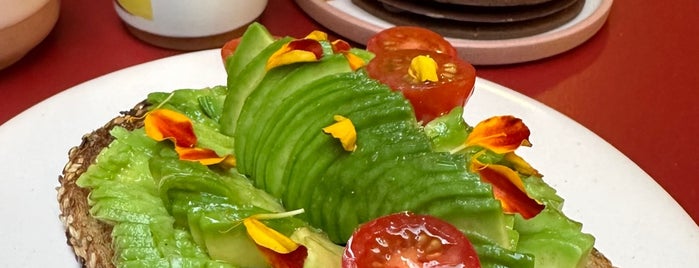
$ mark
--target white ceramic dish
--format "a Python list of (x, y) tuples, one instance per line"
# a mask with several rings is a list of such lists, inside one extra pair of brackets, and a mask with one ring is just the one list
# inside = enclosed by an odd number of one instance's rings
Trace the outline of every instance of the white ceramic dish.
[[(66, 242), (62, 225), (59, 221), (56, 194), (57, 178), (67, 160), (67, 153), (70, 148), (79, 144), (82, 135), (101, 126), (118, 113), (131, 107), (144, 98), (150, 91), (169, 91), (180, 88), (197, 88), (224, 84), (226, 79), (217, 50), (208, 50), (168, 58), (124, 69), (84, 83), (47, 99), (0, 126), (0, 169), (3, 185), (0, 189), (0, 259), (3, 267), (77, 267), (76, 262)], [(522, 118), (532, 131), (533, 148), (523, 148), (518, 151), (545, 175), (545, 179), (566, 199), (566, 211), (571, 217), (584, 223), (584, 230), (597, 236), (597, 247), (620, 267), (696, 267), (699, 263), (699, 229), (683, 209), (645, 173), (622, 154), (597, 136), (575, 122), (555, 111), (527, 97), (488, 81), (480, 79), (466, 109), (466, 119), (473, 123), (493, 115), (512, 114)]]
[[(581, 44), (590, 38), (602, 27), (608, 16), (613, 0), (586, 0), (583, 10), (571, 21), (553, 30), (540, 34), (528, 37), (500, 40), (472, 40), (448, 38), (457, 49), (461, 57), (477, 65), (489, 65), (519, 63), (541, 59), (565, 52)], [(297, 4), (307, 13), (321, 24), (351, 40), (363, 44), (374, 34), (393, 25), (372, 15), (351, 3), (351, 0), (296, 0)]]

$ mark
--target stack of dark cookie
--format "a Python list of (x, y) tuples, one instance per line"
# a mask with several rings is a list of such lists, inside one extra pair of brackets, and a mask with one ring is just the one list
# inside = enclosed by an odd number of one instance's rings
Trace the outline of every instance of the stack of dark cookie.
[(351, 0), (354, 4), (373, 15), (395, 25), (408, 25), (426, 27), (447, 37), (477, 40), (495, 40), (517, 38), (531, 36), (552, 30), (574, 19), (581, 12), (586, 0)]

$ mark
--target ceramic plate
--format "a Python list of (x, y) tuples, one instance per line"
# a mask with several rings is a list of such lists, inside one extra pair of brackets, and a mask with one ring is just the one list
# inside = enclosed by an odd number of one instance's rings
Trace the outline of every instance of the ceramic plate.
[[(0, 259), (5, 267), (76, 267), (77, 263), (66, 243), (63, 227), (58, 218), (59, 211), (56, 196), (57, 179), (67, 161), (67, 153), (70, 148), (79, 144), (82, 135), (101, 126), (122, 111), (130, 108), (152, 91), (169, 91), (181, 88), (197, 88), (225, 84), (226, 78), (216, 49), (167, 58), (121, 70), (78, 85), (40, 103), (15, 117), (0, 127), (0, 172), (3, 184), (0, 188)], [(491, 82), (479, 78), (475, 91), (466, 108), (466, 119), (473, 123), (494, 115), (511, 114), (521, 117), (531, 130), (532, 148), (522, 148), (518, 151), (545, 175), (545, 179), (566, 199), (566, 214), (584, 224), (584, 230), (597, 236), (597, 247), (619, 267), (687, 267), (699, 264), (699, 229), (683, 209), (645, 173), (627, 158), (593, 133), (557, 112), (525, 96)]]
[[(580, 45), (594, 35), (604, 24), (611, 8), (613, 0), (586, 0), (584, 7), (577, 17), (571, 21), (553, 30), (543, 33), (528, 37), (500, 40), (485, 40), (449, 39), (457, 49), (461, 57), (477, 65), (489, 65), (518, 63), (536, 60), (559, 54)], [(353, 4), (350, 0), (296, 0), (297, 4), (307, 13), (321, 24), (350, 40), (363, 44), (374, 34), (393, 25), (372, 15)]]

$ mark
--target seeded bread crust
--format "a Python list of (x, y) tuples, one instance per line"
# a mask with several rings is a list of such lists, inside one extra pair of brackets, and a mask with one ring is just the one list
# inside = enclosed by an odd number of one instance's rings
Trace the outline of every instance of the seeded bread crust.
[(143, 126), (142, 118), (147, 111), (147, 104), (143, 101), (130, 110), (113, 119), (100, 128), (82, 137), (82, 141), (80, 145), (71, 149), (68, 154), (69, 161), (64, 167), (62, 175), (58, 178), (60, 185), (57, 189), (57, 196), (61, 213), (59, 217), (66, 229), (67, 244), (72, 248), (79, 263), (86, 267), (114, 267), (112, 260), (114, 255), (111, 236), (112, 226), (90, 217), (88, 201), (89, 190), (76, 185), (76, 181), (80, 175), (84, 173), (90, 165), (94, 163), (96, 156), (113, 141), (113, 137), (108, 133), (117, 125), (132, 130)]
[[(68, 154), (69, 160), (58, 179), (60, 185), (57, 189), (57, 197), (59, 204), (60, 213), (59, 217), (66, 229), (67, 244), (73, 249), (77, 260), (83, 267), (98, 268), (110, 268), (115, 267), (112, 261), (114, 257), (111, 235), (112, 229), (110, 225), (90, 217), (88, 201), (89, 189), (82, 188), (76, 185), (76, 181), (95, 160), (98, 154), (112, 142), (113, 138), (109, 133), (116, 125), (131, 130), (143, 127), (143, 119), (149, 105), (145, 102), (141, 102), (129, 111), (122, 112), (120, 116), (116, 117), (100, 128), (83, 136), (81, 144), (71, 149)], [(608, 259), (596, 249), (593, 249), (586, 266), (588, 268), (608, 268), (613, 267)]]

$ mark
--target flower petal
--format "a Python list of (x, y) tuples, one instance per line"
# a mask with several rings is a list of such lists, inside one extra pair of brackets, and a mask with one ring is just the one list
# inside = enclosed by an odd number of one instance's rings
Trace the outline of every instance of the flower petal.
[(540, 173), (521, 157), (512, 152), (505, 154), (503, 160), (508, 164), (516, 171), (524, 175), (530, 176), (533, 175), (539, 177), (544, 177)]
[(196, 144), (197, 140), (196, 136), (194, 132), (193, 125), (189, 118), (178, 112), (166, 109), (156, 109), (146, 114), (144, 121), (146, 135), (151, 138), (157, 141), (170, 140), (178, 147), (192, 147)]
[(224, 162), (225, 165), (231, 167), (235, 166), (235, 158), (230, 155), (221, 157), (214, 151), (209, 149), (196, 147), (197, 141), (193, 124), (187, 116), (181, 113), (172, 110), (164, 109), (156, 109), (146, 114), (144, 121), (144, 127), (147, 136), (157, 141), (169, 140), (174, 143), (175, 150), (178, 154), (180, 160), (191, 161), (197, 161), (204, 165), (209, 165), (218, 164)]
[(300, 246), (288, 237), (268, 227), (263, 223), (254, 217), (248, 217), (243, 220), (243, 224), (245, 225), (248, 234), (257, 245), (267, 248), (275, 252), (285, 254), (292, 252)]
[(322, 129), (324, 133), (330, 134), (333, 137), (339, 139), (343, 147), (347, 151), (353, 151), (356, 149), (357, 145), (356, 146), (357, 134), (355, 128), (351, 120), (339, 115), (334, 116), (335, 123), (329, 126)]
[(334, 53), (339, 53), (346, 52), (350, 51), (351, 47), (349, 43), (343, 40), (339, 39), (337, 39), (331, 43), (332, 48)]
[(347, 60), (352, 70), (354, 71), (366, 65), (366, 62), (360, 57), (355, 54), (350, 52), (352, 47), (349, 43), (341, 39), (337, 39), (331, 43), (333, 53), (342, 53)]
[(266, 70), (269, 70), (279, 66), (302, 62), (312, 62), (317, 61), (322, 57), (323, 49), (319, 41), (311, 39), (297, 39), (299, 40), (294, 40), (284, 45), (269, 58), (265, 66)]
[(343, 54), (347, 60), (352, 70), (355, 71), (360, 68), (366, 65), (366, 63), (363, 59), (356, 55), (350, 52), (344, 52)]
[(465, 142), (466, 146), (481, 146), (490, 150), (496, 153), (501, 154), (512, 152), (520, 146), (531, 146), (528, 140), (530, 132), (527, 126), (523, 123), (521, 119), (510, 116), (496, 116), (485, 120), (477, 124), (467, 138)]
[(296, 268), (302, 268), (308, 255), (308, 251), (305, 246), (301, 245), (295, 250), (289, 253), (285, 254), (279, 253), (264, 247), (258, 245), (257, 247), (265, 258), (267, 262), (271, 264), (271, 267)]
[(510, 213), (518, 213), (526, 219), (533, 217), (543, 210), (545, 206), (528, 196), (522, 180), (516, 172), (506, 166), (498, 165), (484, 165), (476, 161), (471, 163), (471, 169), (479, 174), (482, 180), (492, 185), (495, 198), (502, 202), (504, 211)]
[(328, 36), (327, 33), (318, 30), (314, 30), (305, 37), (304, 39), (309, 39), (313, 40), (320, 41), (328, 40)]
[(220, 163), (224, 161), (227, 157), (222, 157), (218, 156), (216, 152), (212, 150), (203, 148), (193, 147), (182, 147), (176, 146), (175, 150), (178, 154), (180, 160), (191, 161), (197, 161), (204, 165), (211, 165)]
[(430, 57), (426, 55), (420, 55), (413, 58), (409, 68), (408, 73), (411, 77), (417, 81), (422, 82), (428, 82), (426, 81), (436, 82), (438, 81), (437, 68), (437, 64), (435, 60)]

